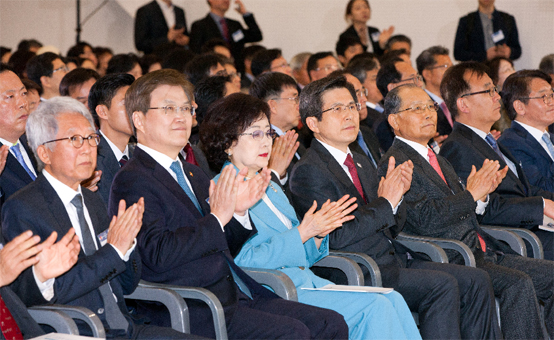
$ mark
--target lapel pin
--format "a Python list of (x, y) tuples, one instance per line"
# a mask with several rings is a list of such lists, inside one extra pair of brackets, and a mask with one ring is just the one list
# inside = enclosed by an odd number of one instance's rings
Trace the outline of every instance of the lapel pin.
[(193, 177), (193, 173), (189, 171), (189, 175), (192, 177)]
[(362, 167), (360, 163), (356, 163), (359, 168), (363, 168)]

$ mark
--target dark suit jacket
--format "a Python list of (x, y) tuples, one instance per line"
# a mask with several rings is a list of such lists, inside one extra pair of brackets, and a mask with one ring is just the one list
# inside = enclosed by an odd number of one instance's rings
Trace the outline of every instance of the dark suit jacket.
[[(107, 141), (102, 137), (97, 148), (97, 169), (102, 171), (101, 179), (98, 184), (98, 190), (107, 208), (109, 200), (110, 188), (116, 173), (121, 169), (120, 165)], [(134, 147), (129, 144), (129, 158), (131, 158)]]
[(392, 128), (388, 122), (387, 117), (383, 115), (381, 120), (375, 122), (373, 126), (376, 135), (379, 141), (380, 146), (384, 153), (388, 150), (392, 144), (395, 137), (395, 135)]
[[(436, 156), (448, 186), (430, 164), (415, 150), (410, 146), (402, 141), (395, 139), (392, 146), (385, 155), (387, 159), (391, 156), (395, 156), (396, 166), (408, 160), (412, 160), (414, 168), (410, 190), (404, 196), (407, 212), (407, 217), (404, 229), (405, 233), (432, 237), (459, 240), (466, 244), (476, 256), (481, 256), (482, 252), (478, 247), (479, 242), (477, 234), (481, 235), (485, 239), (488, 249), (493, 251), (500, 250), (506, 253), (514, 253), (506, 246), (501, 244), (481, 229), (479, 226), (475, 212), (476, 204), (470, 192), (464, 189), (460, 182), (456, 173), (448, 161), (440, 156)], [(446, 249), (450, 263), (464, 264), (464, 260), (458, 252)], [(388, 166), (388, 162), (383, 162), (379, 169), (379, 175), (385, 176)]]
[[(137, 9), (135, 21), (135, 45), (138, 50), (148, 54), (152, 53), (157, 46), (168, 42), (167, 35), (169, 29), (161, 9), (155, 0)], [(175, 21), (175, 26), (184, 28), (184, 34), (188, 36), (185, 14), (183, 9), (174, 5)]]
[[(240, 250), (244, 242), (256, 232), (255, 226), (251, 231), (244, 228), (234, 218), (227, 224), (224, 233), (215, 216), (211, 214), (208, 199), (209, 180), (200, 168), (182, 161), (184, 171), (202, 208), (204, 215), (203, 217), (184, 191), (165, 168), (137, 146), (133, 158), (117, 174), (112, 185), (109, 208), (110, 212), (117, 211), (117, 202), (124, 198), (129, 205), (137, 202), (140, 197), (144, 197), (146, 210), (143, 217), (143, 226), (137, 237), (137, 247), (141, 254), (143, 263), (142, 279), (154, 282), (206, 288), (213, 292), (224, 306), (226, 318), (231, 318), (238, 301), (238, 289), (232, 278), (231, 267), (255, 294), (278, 298), (246, 275), (234, 262), (233, 258)], [(205, 305), (197, 307), (191, 304), (195, 318), (203, 319), (204, 327), (212, 327), (209, 308)]]
[(358, 252), (366, 253), (374, 259), (379, 266), (386, 281), (394, 284), (397, 280), (399, 267), (406, 267), (406, 254), (408, 250), (393, 239), (401, 230), (406, 219), (404, 203), (398, 208), (397, 215), (394, 215), (390, 204), (385, 198), (377, 198), (378, 179), (375, 171), (367, 158), (353, 151), (353, 157), (364, 193), (369, 203), (365, 204), (353, 183), (346, 174), (342, 167), (319, 141), (314, 139), (310, 148), (294, 168), (290, 180), (290, 188), (293, 200), (293, 204), (298, 215), (303, 216), (311, 206), (315, 199), (320, 207), (327, 200), (335, 201), (347, 194), (357, 198), (358, 207), (352, 214), (356, 218), (344, 224), (330, 234), (330, 249)]
[[(379, 141), (377, 137), (373, 131), (366, 126), (360, 125), (360, 130), (362, 133), (363, 138), (376, 164), (379, 164), (380, 158), (381, 158)], [(361, 155), (366, 155), (362, 148), (361, 148), (356, 140), (349, 145), (349, 148), (353, 151), (357, 152)], [(368, 160), (371, 162), (368, 155)]]
[[(2, 194), (0, 198), (0, 209), (3, 202), (4, 202), (13, 194), (28, 184), (34, 182), (15, 157), (9, 152), (8, 153), (6, 164), (4, 170), (0, 175), (0, 187)], [(25, 149), (31, 161), (36, 173), (38, 174), (36, 160), (28, 145), (28, 143), (25, 135), (20, 136), (20, 143)], [(0, 141), (0, 146), (4, 145)]]
[(444, 113), (442, 109), (439, 107), (437, 111), (437, 131), (441, 136), (445, 135), (449, 135), (452, 131), (452, 127), (449, 122)]
[[(379, 44), (379, 40), (374, 40), (372, 35), (375, 33), (379, 33), (378, 29), (374, 27), (369, 26), (367, 27), (369, 35), (369, 36), (373, 49), (374, 53), (379, 56), (383, 55), (384, 51), (380, 46)], [(354, 25), (351, 25), (339, 36), (339, 40), (340, 39), (347, 37), (352, 37), (360, 39), (356, 31), (353, 26)], [(366, 46), (362, 44), (364, 50), (368, 50), (367, 49), (368, 46)]]
[(371, 129), (375, 128), (374, 127), (375, 122), (381, 121), (384, 114), (368, 106), (367, 105), (367, 110), (368, 114), (365, 120), (360, 121), (360, 124), (364, 124), (365, 125)]
[[(129, 315), (125, 304), (124, 295), (132, 293), (140, 281), (141, 263), (138, 252), (134, 251), (127, 262), (123, 261), (111, 245), (101, 246), (98, 237), (101, 233), (106, 231), (110, 223), (105, 206), (99, 195), (83, 188), (82, 195), (97, 236), (97, 243), (99, 248), (93, 255), (87, 256), (81, 251), (76, 265), (66, 273), (56, 278), (54, 286), (54, 298), (46, 302), (37, 286), (30, 268), (23, 272), (11, 287), (27, 306), (46, 304), (62, 304), (86, 307), (97, 314), (103, 322), (105, 328), (109, 328), (103, 312), (104, 304), (99, 287), (109, 281), (113, 292), (117, 298), (119, 308), (124, 315)], [(60, 198), (48, 181), (42, 174), (36, 180), (12, 196), (4, 205), (2, 210), (3, 214), (2, 231), (5, 238), (9, 241), (26, 230), (30, 230), (44, 240), (55, 230), (58, 234), (58, 242), (72, 226), (68, 215)]]
[[(262, 40), (262, 34), (253, 15), (242, 16), (247, 26), (245, 30), (239, 22), (225, 17), (229, 33), (230, 39), (229, 43), (232, 56), (235, 60), (235, 63), (240, 72), (243, 72), (242, 66), (242, 53), (245, 43), (257, 42)], [(194, 22), (191, 27), (190, 44), (191, 49), (196, 53), (201, 53), (201, 47), (208, 41), (215, 38), (224, 39), (216, 23), (209, 14), (204, 18)], [(242, 31), (244, 37), (236, 42), (233, 38), (233, 35), (239, 31)]]
[(554, 163), (549, 155), (535, 138), (521, 125), (514, 121), (509, 128), (505, 130), (499, 140), (511, 153), (515, 158), (521, 164), (523, 171), (531, 184), (547, 191), (554, 192)]
[[(33, 338), (44, 334), (44, 331), (40, 327), (29, 314), (26, 307), (17, 296), (8, 286), (0, 288), (0, 294), (5, 303), (13, 318), (16, 322), (21, 331), (24, 338), (27, 339)], [(0, 334), (0, 339), (4, 340), (5, 338), (1, 331)]]
[[(551, 200), (554, 194), (543, 190), (537, 187), (530, 185), (525, 174), (521, 168), (518, 162), (502, 144), (498, 143), (499, 147), (503, 154), (511, 160), (516, 166), (519, 178), (510, 171), (493, 194), (490, 195), (490, 201), (485, 214), (480, 222), (484, 224), (511, 226), (522, 226), (530, 228), (543, 223), (543, 197)], [(459, 177), (465, 182), (471, 170), (471, 166), (475, 165), (476, 169), (480, 169), (485, 159), (498, 160), (502, 168), (506, 166), (505, 161), (499, 157), (488, 143), (463, 124), (455, 123), (453, 131), (442, 145), (440, 155), (446, 158), (451, 163)]]
[[(478, 10), (460, 18), (456, 34), (453, 53), (456, 60), (463, 61), (476, 61), (481, 62), (486, 60), (485, 38), (483, 32), (483, 28)], [(497, 33), (501, 29), (505, 38), (497, 42), (496, 45), (507, 44), (511, 49), (510, 59), (515, 60), (521, 56), (521, 47), (519, 42), (517, 26), (514, 17), (506, 13), (495, 10), (493, 13), (493, 33)]]

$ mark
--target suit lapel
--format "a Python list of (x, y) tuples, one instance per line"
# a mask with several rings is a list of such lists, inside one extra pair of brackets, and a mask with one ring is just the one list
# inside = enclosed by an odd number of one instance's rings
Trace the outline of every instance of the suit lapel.
[(179, 156), (181, 160), (185, 174), (191, 184), (192, 188), (199, 203), (203, 211), (204, 216), (205, 215), (210, 213), (210, 208), (209, 204), (206, 200), (206, 198), (209, 198), (209, 192), (206, 191), (206, 187), (200, 183), (197, 179), (203, 171), (202, 169), (198, 167), (186, 162), (181, 156)]
[[(107, 169), (110, 173), (112, 179), (120, 169), (119, 163), (114, 154), (113, 151), (106, 140), (102, 137), (98, 146), (97, 152), (98, 156), (98, 163), (103, 165), (101, 167), (105, 170)], [(99, 167), (97, 163), (97, 168)]]
[[(27, 184), (31, 183), (32, 181), (31, 177), (29, 175), (23, 167), (16, 158), (16, 157), (11, 154), (11, 152), (8, 152), (8, 154), (5, 167), (10, 170), (24, 182)], [(4, 145), (0, 141), (0, 146)], [(32, 158), (31, 154), (29, 154), (30, 158)]]
[(20, 137), (21, 146), (22, 145), (23, 146), (27, 153), (32, 164), (33, 168), (38, 175), (38, 168), (36, 159), (34, 154), (30, 148), (28, 141), (26, 137), (26, 134), (25, 134)]

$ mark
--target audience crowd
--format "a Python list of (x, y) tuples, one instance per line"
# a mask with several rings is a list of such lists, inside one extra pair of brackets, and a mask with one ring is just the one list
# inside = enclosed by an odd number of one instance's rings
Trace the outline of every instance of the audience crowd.
[[(138, 9), (135, 21), (135, 46), (140, 53), (114, 54), (110, 48), (79, 42), (64, 54), (33, 39), (21, 41), (16, 50), (0, 46), (0, 339), (27, 339), (57, 330), (39, 321), (30, 307), (58, 305), (84, 307), (101, 322), (107, 339), (220, 339), (222, 326), (230, 339), (553, 339), (554, 329), (554, 53), (543, 57), (537, 69), (515, 70), (513, 61), (523, 53), (514, 16), (495, 9), (494, 0), (478, 0), (478, 10), (461, 17), (453, 44), (454, 63), (446, 46), (428, 46), (417, 56), (412, 55), (412, 40), (391, 26), (382, 30), (367, 25), (372, 13), (368, 0), (346, 0), (345, 18), (350, 25), (337, 39), (335, 51), (303, 51), (287, 61), (279, 47), (256, 44), (264, 38), (253, 14), (238, 0), (232, 4), (247, 26), (226, 17), (231, 0), (207, 0), (211, 11), (188, 28), (184, 10), (168, 0), (155, 0)], [(156, 301), (133, 301), (125, 296), (152, 283), (187, 287), (195, 293), (186, 297), (188, 334), (174, 329), (167, 310)], [(287, 279), (289, 299), (256, 272)], [(74, 319), (80, 335), (93, 336), (93, 327), (79, 319)], [(200, 296), (210, 295), (221, 309), (218, 319)], [(351, 282), (352, 272), (337, 269), (345, 262), (359, 274), (357, 286)]]

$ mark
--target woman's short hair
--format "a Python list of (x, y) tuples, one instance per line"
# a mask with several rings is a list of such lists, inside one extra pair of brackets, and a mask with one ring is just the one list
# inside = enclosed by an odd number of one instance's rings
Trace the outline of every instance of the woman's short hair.
[(234, 93), (217, 101), (210, 106), (206, 115), (200, 128), (200, 140), (202, 149), (205, 154), (211, 169), (216, 172), (220, 171), (228, 156), (226, 151), (238, 140), (239, 135), (247, 129), (253, 123), (264, 117), (270, 120), (270, 109), (267, 103), (262, 100), (249, 95), (238, 93)]

